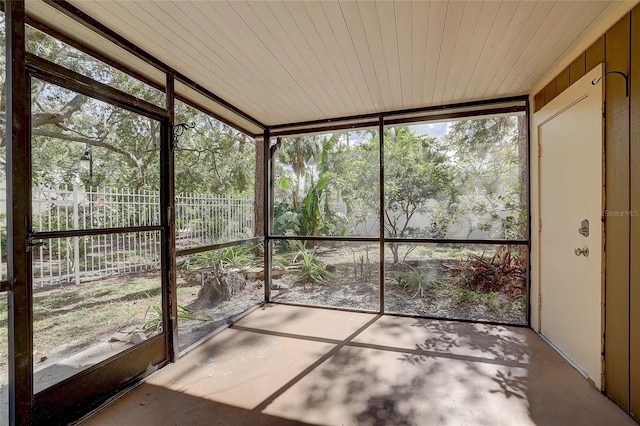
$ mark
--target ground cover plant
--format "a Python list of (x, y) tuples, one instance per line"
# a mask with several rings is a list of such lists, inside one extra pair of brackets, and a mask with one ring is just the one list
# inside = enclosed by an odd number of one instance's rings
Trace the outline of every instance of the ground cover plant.
[[(512, 247), (504, 248), (469, 246), (453, 247), (427, 246), (423, 244), (413, 248), (403, 262), (394, 263), (392, 252), (385, 252), (385, 311), (439, 317), (494, 321), (513, 323), (526, 323), (526, 272), (524, 259), (520, 259), (518, 250)], [(379, 246), (374, 244), (332, 243), (323, 242), (318, 244), (308, 254), (315, 257), (332, 271), (332, 279), (304, 285), (298, 281), (298, 271), (294, 268), (273, 279), (272, 299), (278, 301), (379, 311)], [(471, 262), (477, 262), (482, 258), (481, 264), (496, 262), (495, 268), (504, 271), (501, 284), (490, 288), (483, 287), (477, 283), (484, 283), (484, 275), (476, 275), (476, 284), (469, 271)], [(499, 259), (510, 262), (507, 266), (498, 264)], [(408, 249), (404, 246), (400, 246), (401, 252)]]

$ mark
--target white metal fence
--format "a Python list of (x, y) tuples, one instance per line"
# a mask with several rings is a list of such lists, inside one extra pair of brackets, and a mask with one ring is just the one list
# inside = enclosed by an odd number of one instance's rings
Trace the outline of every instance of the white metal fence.
[[(78, 283), (96, 278), (158, 269), (160, 262), (160, 231), (87, 236), (48, 239), (33, 248), (33, 265), (34, 285), (40, 286), (67, 283)], [(159, 192), (104, 189), (82, 189), (75, 186), (72, 190), (44, 188), (37, 188), (32, 191), (32, 206), (33, 230), (42, 232), (79, 229), (116, 228), (155, 225), (160, 223)], [(178, 249), (243, 239), (254, 235), (254, 200), (250, 198), (239, 198), (226, 195), (195, 194), (176, 195), (176, 244)], [(4, 192), (0, 187), (0, 206), (5, 207)], [(6, 240), (6, 226), (1, 226), (0, 237)], [(0, 273), (5, 274), (4, 265), (0, 263)], [(3, 250), (0, 244), (0, 259)]]
[(179, 194), (175, 196), (176, 219), (176, 245), (178, 249), (208, 244), (238, 240), (255, 236), (254, 212), (255, 202), (253, 198), (240, 198), (229, 195), (210, 195), (193, 193), (191, 194)]

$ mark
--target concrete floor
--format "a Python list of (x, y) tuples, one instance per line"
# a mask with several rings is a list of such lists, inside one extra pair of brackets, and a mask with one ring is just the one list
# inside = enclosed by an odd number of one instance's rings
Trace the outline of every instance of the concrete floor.
[(530, 329), (500, 326), (394, 317), (268, 304), (244, 318), (189, 353), (178, 362), (159, 371), (139, 387), (87, 421), (85, 425), (233, 425), (524, 425), (638, 425), (629, 416), (602, 395)]

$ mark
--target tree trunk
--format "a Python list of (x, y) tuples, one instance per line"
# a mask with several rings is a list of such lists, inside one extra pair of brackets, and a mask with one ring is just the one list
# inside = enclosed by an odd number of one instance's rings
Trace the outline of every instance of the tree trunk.
[(233, 296), (242, 291), (246, 286), (247, 282), (245, 278), (236, 272), (226, 272), (221, 264), (216, 264), (213, 269), (206, 271), (202, 271), (195, 274), (200, 274), (201, 278), (201, 286), (197, 298), (192, 305), (192, 307), (203, 308), (211, 308), (216, 306), (223, 302), (231, 300)]
[(393, 264), (398, 264), (399, 262), (399, 245), (395, 243), (390, 243), (389, 245), (392, 252), (393, 258)]

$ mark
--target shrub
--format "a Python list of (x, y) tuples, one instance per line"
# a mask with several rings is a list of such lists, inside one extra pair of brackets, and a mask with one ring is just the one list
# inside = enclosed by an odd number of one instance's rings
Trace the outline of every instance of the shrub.
[(501, 293), (514, 296), (524, 294), (526, 290), (526, 263), (524, 259), (514, 256), (506, 246), (501, 246), (491, 258), (487, 257), (484, 253), (480, 256), (471, 253), (466, 260), (462, 260), (457, 266), (448, 266), (451, 275), (458, 278), (457, 283), (461, 287), (484, 293)]

